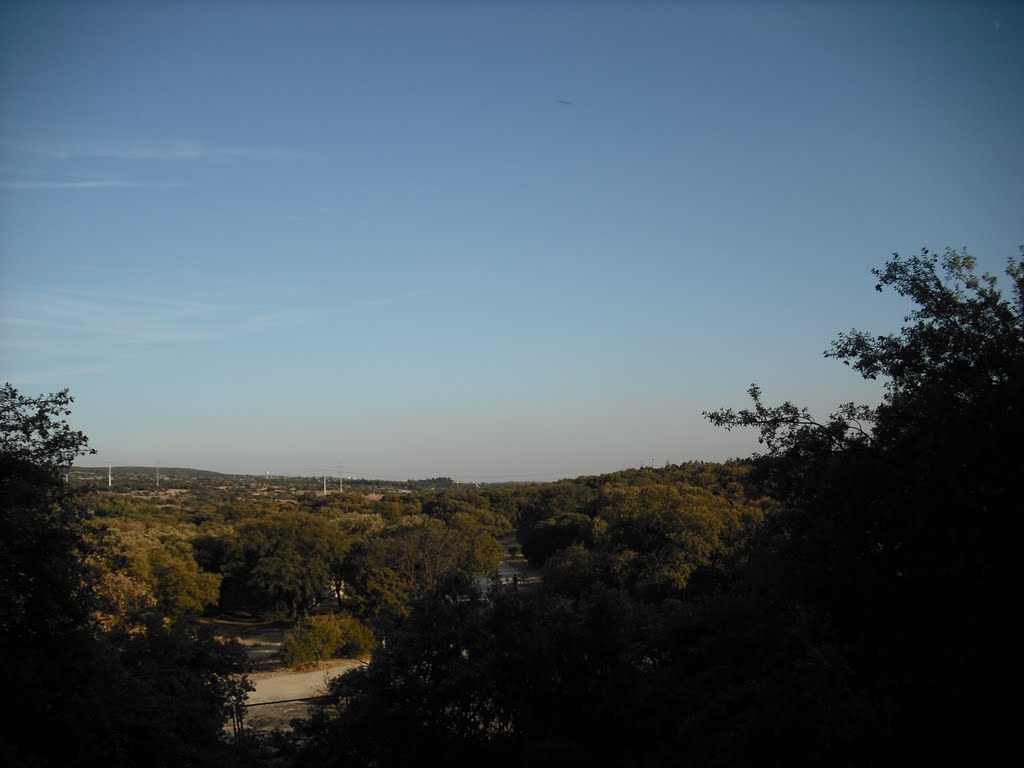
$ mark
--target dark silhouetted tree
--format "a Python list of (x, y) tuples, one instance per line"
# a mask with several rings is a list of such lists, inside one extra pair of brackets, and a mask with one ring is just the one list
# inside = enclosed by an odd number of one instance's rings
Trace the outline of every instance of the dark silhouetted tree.
[(224, 766), (234, 754), (222, 730), (244, 691), (244, 680), (236, 675), (245, 668), (241, 650), (201, 637), (184, 624), (171, 627), (154, 615), (150, 626), (104, 630), (96, 619), (95, 576), (85, 526), (87, 513), (64, 483), (63, 471), (88, 450), (85, 435), (70, 428), (65, 420), (72, 399), (67, 392), (26, 398), (8, 383), (0, 392), (0, 665), (5, 695), (12, 704), (4, 715), (5, 736), (0, 742), (0, 763), (9, 766), (105, 765), (110, 766)]
[(1015, 566), (1022, 484), (1020, 439), (1024, 348), (1024, 257), (1008, 262), (1013, 295), (1005, 298), (993, 276), (976, 274), (972, 256), (949, 249), (941, 258), (926, 251), (907, 260), (897, 255), (876, 273), (879, 291), (890, 288), (916, 305), (898, 334), (876, 336), (855, 330), (840, 336), (825, 355), (841, 360), (867, 378), (884, 380), (884, 400), (873, 409), (849, 404), (821, 423), (788, 402), (773, 408), (762, 403), (760, 389), (752, 386), (753, 409), (705, 414), (721, 427), (757, 427), (767, 451), (756, 459), (758, 475), (782, 505), (768, 523), (761, 552), (762, 582), (774, 599), (791, 603), (819, 630), (828, 625), (856, 684), (868, 695), (887, 726), (873, 734), (893, 757), (917, 761), (1002, 763), (1009, 758), (1006, 698), (1015, 692), (1014, 606), (1021, 601)]

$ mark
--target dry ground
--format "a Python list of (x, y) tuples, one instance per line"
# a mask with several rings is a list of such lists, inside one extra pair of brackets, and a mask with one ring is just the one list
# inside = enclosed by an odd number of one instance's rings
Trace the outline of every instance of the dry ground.
[(225, 639), (238, 641), (246, 650), (256, 669), (249, 677), (256, 687), (248, 696), (245, 727), (259, 730), (288, 729), (292, 719), (306, 717), (308, 710), (308, 700), (325, 694), (328, 679), (347, 670), (365, 663), (365, 660), (353, 659), (332, 660), (319, 664), (315, 668), (298, 671), (284, 667), (281, 658), (284, 640), (295, 624), (288, 622), (263, 622), (242, 617), (202, 620), (203, 625), (213, 628), (217, 635)]
[(296, 671), (286, 669), (249, 675), (256, 687), (249, 695), (245, 721), (246, 728), (259, 730), (288, 729), (292, 719), (307, 717), (310, 700), (325, 693), (329, 679), (366, 662), (357, 659), (325, 661), (312, 670)]

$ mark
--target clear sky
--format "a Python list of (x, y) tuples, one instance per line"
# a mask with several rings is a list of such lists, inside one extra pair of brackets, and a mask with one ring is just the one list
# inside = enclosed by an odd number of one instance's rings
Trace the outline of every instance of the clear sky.
[(967, 246), (985, 270), (1000, 273), (1024, 237), (1024, 8), (1018, 4), (930, 3), (154, 2), (34, 2), (0, 5), (0, 378), (31, 394), (71, 388), (74, 426), (88, 433), (100, 463), (201, 467), (229, 472), (475, 480), (542, 480), (669, 462), (746, 456), (757, 446), (753, 435), (716, 431), (700, 412), (748, 405), (745, 388), (757, 381), (771, 403), (789, 399), (821, 413), (847, 400), (877, 402), (880, 390), (821, 354), (839, 332), (896, 330), (907, 307), (890, 293), (877, 294), (871, 272), (894, 253)]

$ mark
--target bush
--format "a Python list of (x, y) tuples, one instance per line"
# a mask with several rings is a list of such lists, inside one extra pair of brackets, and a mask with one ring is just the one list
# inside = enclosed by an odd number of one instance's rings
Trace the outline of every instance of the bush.
[(291, 667), (299, 667), (316, 663), (326, 659), (359, 657), (368, 655), (375, 646), (375, 639), (369, 627), (350, 616), (313, 616), (305, 619), (285, 640), (284, 649), (285, 663)]

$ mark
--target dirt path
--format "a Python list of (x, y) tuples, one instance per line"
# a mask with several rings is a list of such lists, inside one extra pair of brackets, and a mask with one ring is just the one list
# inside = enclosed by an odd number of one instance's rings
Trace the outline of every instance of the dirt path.
[(333, 660), (319, 664), (315, 669), (298, 671), (283, 667), (281, 653), (285, 639), (294, 626), (291, 622), (263, 622), (240, 617), (235, 619), (208, 620), (203, 622), (223, 638), (239, 642), (245, 649), (256, 670), (247, 676), (256, 688), (248, 694), (246, 702), (245, 728), (255, 730), (289, 730), (292, 720), (307, 718), (310, 701), (326, 693), (328, 680), (366, 662), (358, 659)]
[(317, 669), (298, 672), (286, 669), (273, 672), (258, 673), (248, 676), (256, 687), (248, 695), (245, 719), (246, 729), (265, 731), (290, 729), (292, 720), (308, 718), (312, 700), (326, 693), (328, 681), (332, 678), (366, 662), (353, 659), (349, 660), (336, 660), (322, 664)]
[(363, 665), (365, 661), (357, 659), (345, 659), (325, 662), (313, 670), (299, 671), (286, 669), (277, 671), (252, 674), (249, 677), (256, 687), (248, 696), (247, 703), (250, 707), (271, 702), (311, 698), (325, 694), (330, 679), (350, 669)]

